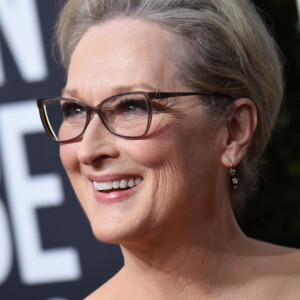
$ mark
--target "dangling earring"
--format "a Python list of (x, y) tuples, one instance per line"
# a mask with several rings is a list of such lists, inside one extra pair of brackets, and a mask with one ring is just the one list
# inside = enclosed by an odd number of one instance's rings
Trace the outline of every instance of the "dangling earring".
[(231, 167), (229, 171), (230, 176), (230, 180), (231, 184), (235, 190), (236, 189), (238, 188), (239, 180), (237, 175), (237, 171), (233, 166), (231, 163)]

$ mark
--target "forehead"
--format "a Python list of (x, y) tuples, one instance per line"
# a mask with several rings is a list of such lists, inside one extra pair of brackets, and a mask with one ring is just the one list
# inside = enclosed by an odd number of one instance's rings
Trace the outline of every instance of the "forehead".
[[(94, 26), (87, 31), (82, 38), (75, 49), (72, 57), (68, 74), (68, 79), (67, 88), (79, 90), (86, 97), (89, 92), (91, 98), (95, 92), (99, 98), (99, 93), (103, 96), (110, 96), (114, 89), (126, 88), (127, 87), (146, 89), (152, 88), (158, 90), (166, 90), (175, 84), (175, 66), (174, 62), (175, 50), (176, 45), (174, 36), (157, 25), (146, 21), (125, 18), (113, 20), (100, 25)], [(143, 87), (146, 84), (148, 88)]]

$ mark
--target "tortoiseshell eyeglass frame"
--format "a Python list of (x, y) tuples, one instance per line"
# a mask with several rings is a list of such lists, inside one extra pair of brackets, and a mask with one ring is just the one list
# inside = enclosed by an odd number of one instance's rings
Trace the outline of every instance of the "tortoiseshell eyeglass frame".
[[(140, 91), (136, 92), (131, 92), (112, 96), (102, 101), (98, 106), (94, 107), (88, 105), (77, 100), (61, 97), (50, 97), (37, 99), (37, 104), (39, 111), (42, 123), (46, 132), (51, 139), (55, 142), (59, 143), (66, 142), (70, 142), (76, 140), (84, 135), (85, 131), (89, 124), (94, 114), (97, 114), (107, 130), (113, 134), (117, 136), (125, 138), (134, 139), (140, 138), (146, 136), (149, 131), (151, 125), (152, 115), (153, 111), (152, 100), (156, 100), (169, 98), (189, 96), (199, 95), (200, 96), (207, 96), (219, 98), (232, 98), (232, 96), (226, 94), (220, 93), (211, 93), (189, 92), (143, 92)], [(137, 95), (140, 94), (144, 96), (146, 100), (147, 104), (147, 108), (148, 118), (147, 125), (144, 132), (137, 136), (132, 136), (122, 135), (115, 132), (108, 126), (103, 116), (102, 112), (102, 108), (104, 104), (118, 97), (129, 95)], [(70, 139), (64, 140), (58, 140), (49, 123), (46, 112), (44, 107), (47, 103), (55, 101), (62, 101), (62, 100), (78, 104), (80, 106), (86, 111), (86, 122), (84, 127), (82, 131), (76, 136)]]

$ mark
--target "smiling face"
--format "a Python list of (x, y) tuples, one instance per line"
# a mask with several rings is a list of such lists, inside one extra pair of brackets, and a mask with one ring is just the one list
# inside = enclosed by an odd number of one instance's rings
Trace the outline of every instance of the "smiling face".
[[(221, 182), (222, 166), (220, 161), (222, 137), (221, 129), (211, 125), (207, 120), (196, 96), (163, 99), (157, 107), (154, 101), (153, 121), (148, 135), (140, 139), (126, 139), (111, 134), (104, 126), (97, 115), (93, 117), (83, 137), (75, 142), (61, 144), (60, 152), (62, 161), (79, 200), (90, 221), (94, 233), (101, 241), (121, 243), (151, 234), (155, 235), (167, 228), (177, 230), (184, 227), (188, 220), (204, 220), (213, 209), (214, 201), (211, 200), (218, 191), (216, 187)], [(191, 91), (176, 79), (174, 63), (176, 44), (174, 36), (156, 25), (144, 21), (128, 19), (117, 19), (88, 30), (78, 44), (72, 56), (67, 83), (63, 96), (79, 100), (91, 106), (96, 106), (105, 99), (116, 94), (134, 91), (184, 92)], [(126, 182), (134, 186), (125, 190)], [(98, 190), (108, 189), (107, 194)], [(110, 189), (112, 184), (117, 189)]]

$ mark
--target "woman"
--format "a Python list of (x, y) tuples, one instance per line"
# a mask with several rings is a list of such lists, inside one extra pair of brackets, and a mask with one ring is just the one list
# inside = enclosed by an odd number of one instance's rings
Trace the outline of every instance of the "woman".
[(89, 220), (95, 236), (101, 241), (120, 244), (124, 258), (124, 266), (115, 276), (86, 299), (296, 299), (300, 294), (300, 282), (299, 252), (253, 240), (243, 234), (235, 221), (233, 210), (242, 206), (247, 195), (254, 189), (258, 161), (264, 150), (277, 116), (282, 98), (282, 67), (276, 46), (252, 4), (245, 0), (69, 0), (63, 8), (58, 25), (58, 39), (62, 61), (67, 73), (67, 83), (61, 97), (38, 100), (42, 120), (48, 134), (54, 141), (59, 142), (61, 159), (80, 202)]

